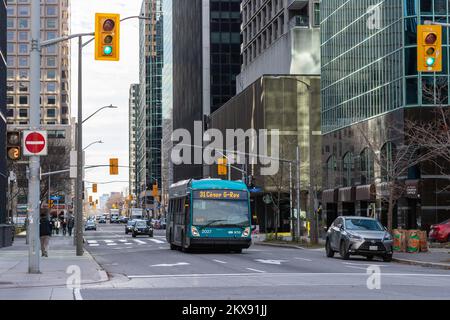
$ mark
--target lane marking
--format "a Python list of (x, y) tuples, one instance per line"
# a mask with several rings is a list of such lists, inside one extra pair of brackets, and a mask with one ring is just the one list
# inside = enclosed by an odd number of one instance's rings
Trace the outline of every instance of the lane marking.
[(310, 259), (296, 257), (294, 259), (298, 260), (309, 261), (307, 262), (312, 262), (312, 260)]
[(256, 269), (250, 268), (245, 268), (248, 270), (260, 273), (266, 273), (266, 271), (264, 271)]
[(97, 247), (100, 245), (98, 244), (92, 243), (94, 244), (89, 244), (90, 247)]
[(83, 299), (81, 295), (80, 289), (73, 289), (74, 300), (83, 300)]
[(132, 245), (132, 243), (126, 242), (126, 243), (123, 244), (127, 245)]
[(227, 262), (215, 259), (213, 259), (213, 261), (219, 263), (224, 264), (228, 263)]
[(285, 262), (290, 262), (287, 260), (269, 260), (259, 259), (255, 259), (255, 261), (261, 263), (265, 264), (269, 264), (280, 265)]
[(107, 246), (115, 246), (118, 244), (114, 243), (107, 243)]
[(345, 267), (350, 268), (363, 270), (367, 270), (368, 269), (363, 267), (351, 266), (348, 265)]
[(86, 241), (90, 244), (97, 244), (97, 241), (95, 240), (88, 240)]
[(166, 242), (156, 239), (149, 239), (149, 240), (158, 244), (162, 244)]
[(357, 263), (345, 262), (341, 262), (345, 265), (363, 266), (372, 266), (385, 267), (389, 265), (381, 265), (366, 263)]
[(150, 265), (150, 267), (170, 267), (179, 266), (190, 265), (190, 263), (184, 262), (178, 262), (180, 263), (168, 264), (164, 264)]
[(108, 243), (112, 243), (115, 241), (111, 240), (103, 240), (104, 242)]
[(127, 242), (129, 240), (121, 239), (120, 238), (119, 242)]
[(146, 242), (142, 241), (143, 240), (133, 239), (133, 241), (139, 244), (146, 244)]

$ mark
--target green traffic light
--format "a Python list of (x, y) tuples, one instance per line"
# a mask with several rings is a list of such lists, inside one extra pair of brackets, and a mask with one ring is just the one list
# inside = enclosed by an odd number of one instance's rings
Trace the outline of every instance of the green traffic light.
[(435, 58), (430, 57), (428, 58), (427, 58), (426, 62), (427, 66), (431, 67), (432, 66), (435, 64)]
[(113, 50), (112, 47), (113, 46), (105, 46), (103, 49), (103, 53), (106, 55), (111, 55)]

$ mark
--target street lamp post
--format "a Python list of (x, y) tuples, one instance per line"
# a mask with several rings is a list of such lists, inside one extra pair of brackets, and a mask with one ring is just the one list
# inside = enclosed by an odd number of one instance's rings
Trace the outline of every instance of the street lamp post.
[(105, 143), (101, 140), (97, 141), (91, 143), (87, 146), (84, 148), (83, 147), (83, 151), (84, 151), (93, 145), (97, 144), (101, 144)]

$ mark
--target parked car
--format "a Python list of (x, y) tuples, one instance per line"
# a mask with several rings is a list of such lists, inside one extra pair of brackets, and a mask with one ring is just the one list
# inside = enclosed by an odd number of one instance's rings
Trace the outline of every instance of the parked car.
[(125, 225), (125, 234), (128, 234), (130, 231), (131, 233), (136, 222), (136, 220), (130, 220), (127, 223), (126, 227)]
[(97, 226), (96, 225), (95, 220), (88, 220), (85, 225), (85, 231), (91, 230), (95, 230), (95, 231), (97, 230)]
[(147, 222), (142, 220), (138, 220), (135, 224), (132, 229), (132, 235), (133, 237), (137, 237), (139, 235), (148, 235), (149, 237), (153, 237), (153, 228), (147, 224)]
[(430, 230), (429, 237), (430, 241), (445, 242), (450, 242), (450, 219), (447, 220), (442, 222), (438, 224), (430, 226)]
[(327, 257), (333, 257), (335, 252), (339, 252), (341, 257), (347, 261), (351, 255), (358, 255), (365, 256), (368, 260), (372, 260), (375, 256), (379, 256), (386, 262), (392, 261), (393, 251), (392, 245), (394, 240), (387, 230), (381, 224), (378, 220), (372, 218), (349, 216), (343, 216), (336, 219), (328, 230), (326, 240), (326, 253)]

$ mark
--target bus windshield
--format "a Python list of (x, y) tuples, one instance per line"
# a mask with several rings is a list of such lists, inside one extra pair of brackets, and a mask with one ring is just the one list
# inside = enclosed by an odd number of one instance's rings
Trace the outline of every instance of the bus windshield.
[(250, 227), (249, 216), (248, 201), (208, 200), (194, 199), (193, 204), (193, 225), (201, 227)]

